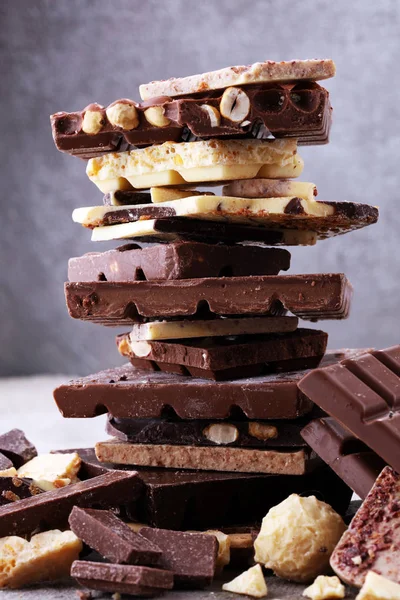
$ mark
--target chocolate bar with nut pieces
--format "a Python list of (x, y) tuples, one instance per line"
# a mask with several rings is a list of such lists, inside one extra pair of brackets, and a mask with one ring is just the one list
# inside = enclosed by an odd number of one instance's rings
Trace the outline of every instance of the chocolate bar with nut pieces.
[(199, 338), (168, 341), (132, 341), (128, 333), (117, 336), (117, 344), (119, 352), (130, 360), (133, 366), (149, 370), (169, 372), (196, 377), (202, 377), (219, 381), (242, 378), (273, 372), (284, 372), (295, 370), (313, 368), (318, 366), (326, 350), (328, 336), (323, 331), (299, 328), (295, 332), (208, 338)]
[(145, 318), (169, 318), (181, 316), (201, 315), (201, 308), (207, 316), (216, 315), (278, 315), (287, 310), (304, 319), (314, 320), (323, 319), (342, 319), (348, 316), (353, 287), (343, 274), (312, 274), (304, 275), (209, 278), (163, 281), (105, 282), (66, 282), (65, 287), (66, 301), (70, 317), (91, 321), (105, 325), (125, 325), (141, 321)]
[(0, 452), (8, 458), (17, 469), (25, 463), (37, 456), (37, 451), (35, 447), (26, 437), (23, 431), (18, 429), (14, 429), (0, 435)]
[(362, 442), (355, 437), (332, 418), (321, 418), (310, 421), (302, 430), (301, 434), (307, 443), (353, 490), (359, 497), (365, 498), (374, 484), (377, 477), (386, 464), (376, 453), (372, 451)]
[(325, 368), (319, 368), (308, 374), (298, 383), (300, 391), (338, 421), (375, 452), (388, 464), (400, 473), (400, 455), (399, 451), (400, 437), (400, 401), (400, 346), (395, 346), (384, 350), (370, 351), (362, 355)]
[(290, 254), (287, 250), (275, 248), (262, 248), (254, 246), (240, 246), (212, 245), (195, 242), (179, 242), (166, 245), (156, 245), (142, 248), (136, 244), (129, 244), (104, 252), (91, 252), (80, 257), (70, 258), (68, 265), (68, 281), (119, 281), (187, 279), (209, 277), (257, 275), (276, 275), (282, 270), (287, 271), (290, 265)]
[(287, 83), (260, 84), (245, 88), (232, 88), (225, 93), (221, 91), (209, 92), (173, 99), (164, 96), (140, 103), (127, 99), (117, 100), (105, 108), (98, 104), (91, 104), (81, 111), (69, 113), (60, 111), (50, 117), (55, 145), (59, 150), (85, 159), (109, 152), (116, 152), (168, 141), (175, 142), (228, 137), (266, 139), (276, 137), (296, 137), (300, 144), (322, 144), (328, 142), (332, 111), (327, 90), (313, 82)]
[(36, 486), (31, 479), (21, 478), (14, 476), (0, 476), (0, 506), (6, 504), (19, 501), (24, 498), (29, 498), (43, 492), (43, 490)]

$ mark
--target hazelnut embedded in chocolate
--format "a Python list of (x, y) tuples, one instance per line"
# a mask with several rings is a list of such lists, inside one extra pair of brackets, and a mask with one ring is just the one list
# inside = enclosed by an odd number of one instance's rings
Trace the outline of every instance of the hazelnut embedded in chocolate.
[(216, 423), (208, 426), (203, 430), (203, 435), (210, 441), (216, 444), (221, 445), (229, 444), (235, 442), (238, 438), (239, 434), (238, 430), (234, 425), (227, 423)]
[(136, 128), (139, 124), (138, 112), (133, 102), (126, 100), (120, 100), (107, 107), (106, 114), (109, 121), (113, 126), (119, 127), (125, 130), (131, 130)]
[(250, 110), (250, 102), (249, 98), (245, 92), (239, 88), (232, 87), (225, 89), (220, 102), (220, 109), (222, 116), (236, 123), (242, 122), (247, 116)]
[(170, 124), (170, 120), (164, 116), (164, 110), (162, 106), (154, 106), (149, 108), (144, 111), (144, 115), (147, 121), (152, 125), (159, 127), (165, 127)]

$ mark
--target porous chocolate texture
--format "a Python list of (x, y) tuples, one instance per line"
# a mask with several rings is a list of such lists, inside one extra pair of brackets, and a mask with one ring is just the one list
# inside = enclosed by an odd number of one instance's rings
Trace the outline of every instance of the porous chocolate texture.
[(142, 321), (147, 318), (171, 318), (181, 316), (204, 315), (281, 315), (287, 310), (304, 319), (312, 320), (325, 319), (342, 319), (348, 316), (352, 294), (352, 287), (344, 274), (311, 274), (309, 275), (291, 275), (247, 277), (203, 278), (174, 281), (94, 282), (77, 282), (65, 284), (65, 293), (68, 310), (71, 317), (95, 322), (105, 325), (123, 325)]
[[(54, 141), (59, 150), (86, 159), (110, 152), (122, 151), (167, 141), (192, 141), (198, 139), (223, 138), (229, 137), (267, 139), (275, 137), (296, 137), (300, 144), (322, 144), (328, 142), (332, 111), (327, 90), (313, 82), (300, 82), (298, 83), (275, 83), (246, 86), (241, 92), (247, 95), (249, 106), (247, 114), (239, 122), (224, 116), (220, 111), (220, 107), (223, 90), (194, 94), (172, 100), (167, 97), (154, 98), (140, 104), (127, 99), (118, 100), (107, 108), (96, 105), (91, 105), (82, 111), (73, 113), (59, 112), (50, 117)], [(131, 117), (130, 129), (112, 123), (113, 117), (109, 109), (113, 106), (118, 108), (127, 104), (134, 108), (131, 112), (135, 114), (136, 118)], [(84, 118), (87, 109), (99, 112), (100, 124), (96, 133), (85, 133)], [(151, 123), (146, 117), (146, 110), (151, 107), (156, 107), (164, 126)]]
[(158, 245), (142, 248), (136, 244), (128, 244), (115, 249), (100, 253), (94, 252), (70, 259), (68, 265), (68, 277), (70, 282), (87, 281), (115, 281), (164, 280), (254, 275), (276, 275), (282, 270), (287, 271), (290, 265), (290, 254), (287, 250), (275, 248), (261, 248), (254, 246), (238, 246), (212, 245), (194, 242), (179, 242), (166, 245)]

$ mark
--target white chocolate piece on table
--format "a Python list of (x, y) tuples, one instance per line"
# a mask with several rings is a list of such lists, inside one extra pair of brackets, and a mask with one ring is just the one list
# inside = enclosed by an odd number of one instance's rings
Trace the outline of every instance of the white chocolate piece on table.
[(261, 566), (257, 564), (241, 574), (228, 583), (223, 584), (222, 589), (224, 591), (251, 596), (257, 598), (261, 598), (267, 596), (268, 590), (262, 571)]
[(234, 181), (224, 186), (222, 192), (223, 196), (229, 196), (245, 198), (260, 198), (285, 197), (297, 197), (309, 201), (313, 201), (317, 195), (317, 190), (314, 183), (294, 181), (285, 179), (260, 179), (255, 179)]
[(17, 470), (18, 477), (32, 478), (34, 484), (43, 490), (48, 491), (62, 487), (78, 481), (77, 477), (81, 464), (81, 457), (75, 452), (66, 454), (43, 454), (36, 457), (26, 463)]
[(400, 585), (397, 583), (389, 580), (373, 571), (368, 571), (364, 584), (356, 598), (356, 600), (400, 600)]
[(345, 597), (345, 587), (337, 576), (328, 576), (320, 575), (315, 580), (311, 586), (304, 590), (303, 596), (312, 600), (328, 600), (337, 598), (341, 599)]

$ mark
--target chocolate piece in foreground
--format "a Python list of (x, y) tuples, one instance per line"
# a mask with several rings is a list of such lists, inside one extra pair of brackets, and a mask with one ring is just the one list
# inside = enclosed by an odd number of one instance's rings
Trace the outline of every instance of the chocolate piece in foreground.
[(17, 469), (25, 463), (37, 456), (37, 451), (35, 447), (26, 437), (23, 431), (18, 429), (13, 429), (6, 433), (0, 435), (0, 452), (10, 459), (13, 465)]
[(92, 549), (98, 552), (112, 563), (118, 563), (152, 565), (156, 565), (162, 553), (158, 547), (142, 536), (134, 532), (122, 521), (115, 516), (112, 512), (104, 510), (85, 509), (74, 506), (68, 520), (71, 530)]
[(359, 497), (365, 498), (374, 484), (376, 479), (386, 464), (383, 460), (332, 418), (320, 418), (312, 421), (305, 426), (301, 433), (304, 439), (311, 447), (353, 490)]
[(246, 336), (203, 338), (172, 341), (132, 341), (129, 334), (117, 335), (117, 345), (120, 353), (130, 359), (133, 365), (142, 368), (172, 372), (215, 380), (221, 380), (259, 375), (272, 372), (283, 372), (317, 367), (325, 353), (328, 337), (325, 332), (309, 329), (298, 329), (293, 332)]
[(0, 477), (0, 506), (9, 503), (16, 502), (24, 498), (29, 498), (43, 492), (43, 490), (38, 487), (29, 479), (9, 476), (11, 477)]
[(217, 539), (211, 535), (173, 531), (164, 529), (142, 528), (140, 534), (162, 549), (162, 555), (160, 561), (160, 566), (172, 571), (174, 575), (174, 586), (179, 587), (203, 588), (211, 584), (215, 573), (218, 547)]
[(254, 275), (276, 275), (282, 270), (287, 271), (290, 265), (290, 253), (283, 249), (262, 248), (254, 246), (239, 246), (211, 245), (195, 242), (179, 242), (166, 245), (158, 245), (142, 248), (135, 244), (129, 244), (102, 253), (92, 252), (79, 257), (68, 259), (68, 281), (114, 281), (163, 280)]
[(384, 350), (371, 352), (323, 369), (319, 368), (306, 375), (299, 385), (300, 391), (331, 415), (380, 456), (388, 464), (400, 473), (400, 411), (400, 345)]
[[(250, 419), (293, 419), (306, 414), (312, 410), (313, 404), (299, 392), (297, 385), (307, 372), (305, 371), (267, 375), (241, 380), (234, 380), (226, 382), (216, 382), (203, 379), (188, 378), (159, 372), (148, 372), (136, 369), (128, 364), (69, 382), (55, 389), (54, 398), (61, 413), (67, 418), (92, 417), (106, 413), (121, 418), (154, 418), (169, 416), (173, 414), (184, 419), (221, 419), (246, 417)], [(344, 350), (326, 354), (321, 364), (326, 365), (333, 364), (347, 357), (355, 356), (363, 350)]]
[(367, 572), (371, 570), (395, 582), (400, 584), (400, 476), (389, 467), (385, 467), (365, 500), (353, 519), (348, 529), (342, 536), (331, 557), (330, 563), (333, 569), (341, 579), (350, 585), (361, 587), (364, 582)]
[(293, 449), (289, 451), (282, 449), (249, 449), (229, 447), (215, 447), (149, 444), (135, 444), (114, 439), (97, 443), (95, 448), (97, 457), (101, 462), (150, 467), (159, 467), (176, 469), (203, 470), (235, 472), (249, 472), (292, 475), (303, 475), (315, 461), (315, 456), (304, 449)]
[(86, 508), (93, 507), (111, 508), (136, 500), (142, 491), (142, 484), (136, 472), (124, 473), (119, 471), (115, 471), (84, 481), (28, 498), (0, 507), (0, 537), (11, 535), (23, 535), (31, 533), (38, 528), (49, 529), (66, 527), (68, 521), (68, 517), (73, 507), (77, 506)]
[(142, 566), (111, 564), (100, 562), (92, 562), (79, 560), (72, 563), (71, 574), (81, 585), (90, 589), (98, 590), (113, 593), (120, 593), (135, 596), (149, 597), (160, 594), (164, 590), (172, 589), (174, 582), (173, 573), (169, 571)]
[(78, 282), (65, 284), (65, 294), (70, 317), (116, 326), (139, 322), (146, 318), (169, 318), (181, 316), (203, 315), (201, 310), (202, 306), (206, 315), (278, 315), (287, 310), (304, 319), (310, 320), (327, 319), (345, 319), (348, 315), (352, 293), (352, 287), (344, 274), (312, 274), (308, 275), (291, 275), (248, 277), (204, 278), (173, 281), (97, 282)]
[(309, 421), (309, 416), (291, 421), (236, 421), (190, 420), (186, 421), (167, 419), (121, 419), (108, 415), (106, 430), (108, 434), (123, 441), (139, 444), (162, 444), (208, 446), (222, 446), (250, 448), (301, 448), (307, 445), (300, 433), (302, 429)]

